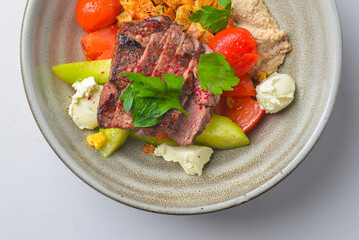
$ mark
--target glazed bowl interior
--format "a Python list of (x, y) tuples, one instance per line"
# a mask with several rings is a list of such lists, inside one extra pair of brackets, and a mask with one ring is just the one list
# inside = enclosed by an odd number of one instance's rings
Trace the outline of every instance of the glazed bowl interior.
[(130, 138), (122, 148), (106, 160), (86, 143), (86, 137), (94, 132), (79, 130), (68, 115), (67, 110), (74, 92), (71, 86), (56, 78), (51, 71), (51, 66), (84, 60), (80, 44), (80, 37), (84, 34), (77, 24), (74, 16), (76, 0), (29, 0), (27, 6), (24, 19), (21, 44), (21, 60), (24, 84), (29, 103), (35, 118), (44, 136), (62, 161), (78, 176), (95, 189), (113, 199), (134, 207), (155, 212), (177, 214), (195, 214), (219, 210), (240, 204), (266, 191), (285, 177), (305, 158), (320, 136), (328, 120), (334, 104), (340, 79), (341, 59), (341, 33), (334, 1), (319, 1), (309, 0), (293, 1), (289, 0), (265, 1), (272, 15), (286, 32), (293, 47), (280, 71), (291, 75), (296, 81), (297, 89), (294, 102), (286, 109), (276, 115), (266, 115), (257, 127), (248, 134), (251, 141), (249, 146), (237, 149), (222, 151), (216, 150), (211, 161), (207, 164), (201, 177), (187, 176), (177, 163), (169, 163), (141, 152), (140, 148), (144, 143)]

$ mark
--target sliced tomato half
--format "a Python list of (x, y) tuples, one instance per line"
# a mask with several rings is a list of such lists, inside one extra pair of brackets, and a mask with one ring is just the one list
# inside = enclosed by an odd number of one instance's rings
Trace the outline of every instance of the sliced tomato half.
[(249, 75), (247, 74), (246, 74), (240, 77), (240, 81), (237, 86), (233, 87), (233, 90), (231, 91), (224, 91), (224, 96), (237, 97), (249, 97), (257, 95), (252, 81)]
[(115, 24), (111, 26), (85, 35), (81, 39), (81, 45), (85, 56), (88, 61), (109, 59), (112, 59), (113, 54), (115, 47), (116, 40), (116, 36), (118, 28)]
[(263, 115), (265, 111), (261, 109), (259, 104), (257, 101), (250, 97), (247, 97), (243, 98), (234, 98), (235, 102), (233, 107), (231, 108), (225, 105), (225, 109), (222, 109), (221, 114), (229, 118), (234, 122), (245, 132), (247, 132), (253, 128), (258, 122)]

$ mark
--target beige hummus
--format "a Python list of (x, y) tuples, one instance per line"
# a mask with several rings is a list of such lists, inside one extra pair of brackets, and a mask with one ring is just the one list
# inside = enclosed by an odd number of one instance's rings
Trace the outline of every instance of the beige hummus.
[(254, 67), (249, 73), (252, 78), (258, 79), (260, 72), (265, 72), (269, 75), (277, 71), (279, 66), (283, 63), (287, 52), (291, 51), (291, 46), (284, 31), (280, 29), (275, 19), (270, 14), (267, 8), (264, 4), (262, 0), (233, 0), (234, 16), (238, 27), (242, 27), (248, 29), (257, 41), (257, 48), (260, 58)]

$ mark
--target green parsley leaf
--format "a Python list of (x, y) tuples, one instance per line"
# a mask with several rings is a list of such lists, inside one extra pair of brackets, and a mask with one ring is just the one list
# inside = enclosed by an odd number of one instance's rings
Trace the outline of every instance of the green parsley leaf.
[(134, 97), (133, 85), (132, 87), (131, 83), (121, 95), (120, 100), (123, 101), (123, 105), (126, 112), (130, 111), (133, 105)]
[(179, 101), (179, 96), (184, 80), (182, 75), (177, 76), (173, 74), (162, 74), (164, 81), (157, 77), (148, 77), (140, 73), (125, 72), (123, 75), (128, 77), (132, 82), (121, 95), (120, 99), (123, 103), (125, 111), (132, 111), (133, 123), (134, 127), (148, 127), (156, 125), (158, 122), (158, 118), (171, 109), (178, 109), (188, 116), (188, 114), (182, 107)]
[(223, 55), (215, 52), (207, 54), (202, 54), (199, 61), (198, 74), (199, 79), (202, 89), (206, 91), (209, 89), (212, 93), (217, 94), (222, 94), (224, 91), (229, 91), (233, 89), (231, 88), (239, 84), (239, 78), (234, 75), (234, 70), (225, 59)]
[(203, 9), (197, 11), (187, 18), (190, 20), (194, 22), (204, 22), (203, 27), (211, 30), (214, 32), (218, 32), (222, 30), (226, 29), (231, 14), (232, 8), (231, 6), (232, 4), (231, 0), (219, 0), (218, 3), (225, 10), (220, 10), (208, 5), (200, 7)]
[(228, 11), (231, 11), (232, 9), (232, 4), (231, 0), (218, 0), (218, 3), (220, 6)]
[(161, 115), (167, 112), (168, 110), (173, 109), (177, 109), (181, 111), (187, 116), (189, 115), (182, 107), (179, 101), (179, 94), (183, 84), (184, 80), (182, 75), (177, 76), (173, 74), (161, 74), (164, 79), (166, 83), (167, 87), (165, 94), (165, 100), (160, 100), (158, 106)]
[(156, 125), (158, 122), (158, 118), (161, 116), (159, 111), (157, 108), (157, 102), (152, 98), (136, 98), (136, 100), (133, 105), (132, 112), (133, 123), (134, 127), (150, 127)]

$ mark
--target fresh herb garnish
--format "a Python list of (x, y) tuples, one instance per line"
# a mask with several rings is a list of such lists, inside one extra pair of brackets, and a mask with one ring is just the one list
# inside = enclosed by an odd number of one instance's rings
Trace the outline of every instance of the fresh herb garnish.
[(178, 109), (188, 116), (188, 114), (182, 107), (179, 101), (179, 94), (184, 80), (182, 75), (177, 76), (173, 74), (161, 74), (165, 83), (159, 77), (148, 77), (140, 73), (125, 72), (123, 75), (128, 77), (132, 81), (121, 96), (119, 100), (123, 101), (125, 112), (132, 111), (133, 122), (134, 127), (150, 127), (156, 125), (158, 122), (158, 118), (171, 109)]
[(156, 125), (158, 122), (158, 118), (161, 116), (159, 110), (156, 108), (158, 107), (157, 103), (155, 99), (149, 98), (136, 98), (133, 105), (132, 111), (132, 115), (133, 123), (134, 127), (148, 127)]
[(189, 15), (188, 19), (194, 22), (204, 22), (203, 27), (211, 30), (214, 32), (218, 32), (222, 30), (226, 29), (230, 16), (232, 9), (232, 4), (231, 0), (218, 0), (218, 4), (224, 9), (220, 10), (213, 7), (209, 5), (203, 6), (202, 7), (203, 10), (199, 10), (194, 13), (190, 16)]
[(239, 82), (239, 78), (234, 75), (234, 70), (229, 64), (226, 59), (224, 55), (214, 52), (207, 54), (202, 54), (199, 61), (198, 74), (199, 79), (202, 89), (206, 91), (208, 89), (214, 94), (222, 94), (223, 90), (228, 91), (232, 90), (232, 87), (236, 86)]

